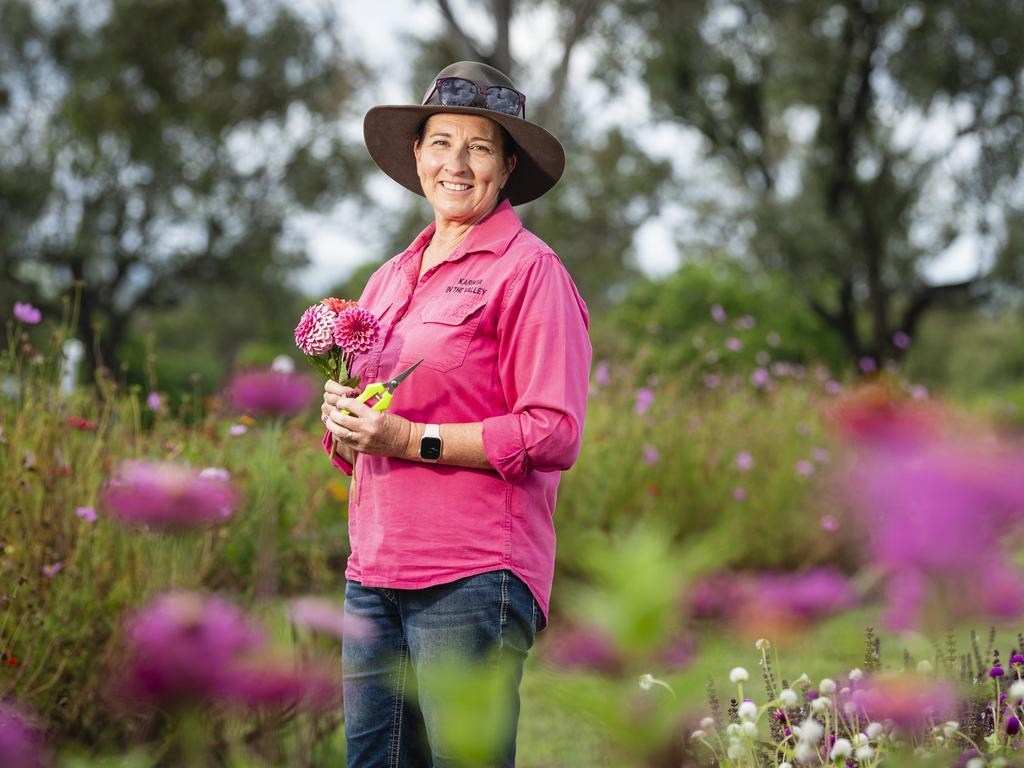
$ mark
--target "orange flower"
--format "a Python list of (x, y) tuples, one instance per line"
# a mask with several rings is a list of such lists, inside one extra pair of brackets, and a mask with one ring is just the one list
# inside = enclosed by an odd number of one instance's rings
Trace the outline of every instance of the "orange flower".
[(357, 302), (336, 298), (330, 297), (322, 300), (320, 303), (336, 314), (339, 314), (343, 311), (354, 306), (358, 306)]

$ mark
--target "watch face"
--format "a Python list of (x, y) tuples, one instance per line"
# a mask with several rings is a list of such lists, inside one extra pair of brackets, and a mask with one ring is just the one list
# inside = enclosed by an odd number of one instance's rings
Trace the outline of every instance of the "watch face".
[(442, 445), (440, 439), (435, 437), (422, 437), (420, 444), (420, 457), (425, 460), (435, 461), (439, 459), (441, 455), (441, 449)]

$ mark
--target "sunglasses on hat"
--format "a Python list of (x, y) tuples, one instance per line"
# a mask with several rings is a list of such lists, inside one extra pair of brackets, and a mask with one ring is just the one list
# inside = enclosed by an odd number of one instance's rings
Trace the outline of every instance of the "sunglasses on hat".
[(522, 116), (525, 120), (525, 95), (517, 90), (505, 86), (495, 85), (488, 86), (459, 77), (441, 77), (436, 80), (433, 88), (424, 103), (428, 104), (436, 92), (440, 103), (445, 106), (462, 107), (484, 106), (488, 109), (513, 116)]

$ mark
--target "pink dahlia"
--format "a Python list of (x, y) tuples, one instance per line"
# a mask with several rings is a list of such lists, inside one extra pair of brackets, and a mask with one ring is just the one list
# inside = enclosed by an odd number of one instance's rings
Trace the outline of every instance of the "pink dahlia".
[(178, 464), (137, 461), (122, 463), (103, 491), (102, 503), (114, 516), (126, 524), (170, 531), (188, 529), (223, 523), (233, 514), (238, 498), (232, 483), (219, 477), (201, 477), (199, 472)]
[(317, 304), (308, 308), (303, 314), (295, 331), (295, 340), (297, 345), (305, 354), (313, 356), (324, 354), (331, 350), (334, 345), (333, 329), (337, 316), (332, 310), (322, 304)]
[(337, 315), (350, 308), (358, 306), (358, 302), (331, 297), (321, 300), (320, 304), (328, 308)]
[(231, 382), (230, 389), (231, 398), (236, 407), (246, 411), (279, 415), (289, 415), (300, 412), (306, 408), (314, 394), (312, 385), (306, 377), (298, 374), (269, 371), (252, 371), (236, 375)]
[(375, 316), (365, 309), (357, 306), (347, 309), (338, 315), (333, 328), (333, 342), (343, 349), (350, 355), (367, 353), (378, 337), (380, 330), (379, 324)]

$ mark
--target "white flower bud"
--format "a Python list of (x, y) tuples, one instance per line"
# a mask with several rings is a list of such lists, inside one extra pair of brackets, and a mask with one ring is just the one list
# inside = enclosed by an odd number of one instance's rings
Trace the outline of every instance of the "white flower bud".
[(831, 758), (833, 761), (850, 757), (852, 753), (852, 746), (849, 740), (842, 738), (838, 738), (834, 743), (831, 754)]
[(744, 701), (738, 708), (738, 714), (741, 719), (746, 720), (754, 720), (757, 716), (758, 709), (757, 705), (750, 701)]
[(732, 737), (737, 737), (740, 732), (740, 728), (739, 724), (734, 723), (730, 723), (726, 728), (726, 732), (727, 736)]
[(741, 724), (742, 733), (745, 737), (753, 739), (757, 737), (758, 731), (756, 724), (750, 721), (746, 721)]
[(651, 689), (653, 685), (654, 678), (652, 674), (648, 673), (641, 676), (639, 680), (639, 687), (643, 690), (647, 691)]
[(734, 743), (729, 745), (727, 752), (728, 758), (737, 762), (742, 757), (745, 751), (741, 745), (736, 743)]
[(788, 762), (783, 762), (779, 763), (778, 768), (793, 768), (792, 764)]
[(782, 705), (788, 708), (795, 707), (798, 702), (798, 697), (795, 691), (789, 688), (781, 689), (778, 699)]
[(859, 762), (865, 762), (871, 759), (874, 755), (874, 750), (872, 747), (865, 745), (856, 749), (855, 756)]
[(794, 684), (802, 684), (810, 682), (810, 678), (806, 673), (802, 673), (795, 681)]
[(866, 735), (871, 739), (875, 739), (883, 733), (884, 729), (881, 723), (875, 722), (870, 722), (866, 729)]
[(852, 717), (857, 713), (857, 706), (854, 702), (850, 701), (843, 704), (843, 710), (845, 714)]
[(691, 739), (696, 740), (705, 738), (706, 734), (704, 730), (697, 730), (693, 731), (691, 735)]
[(749, 679), (749, 675), (746, 669), (741, 667), (736, 667), (731, 670), (729, 677), (731, 682), (735, 684), (748, 681)]
[(855, 668), (849, 672), (849, 680), (859, 680), (863, 679), (864, 675), (863, 671), (858, 668)]
[(709, 717), (706, 717), (701, 720), (700, 724), (700, 728), (706, 731), (711, 730), (715, 727), (715, 722), (713, 718)]
[(794, 752), (795, 759), (800, 763), (818, 763), (818, 754), (816, 749), (808, 743), (801, 742), (796, 748)]
[(1006, 758), (1001, 756), (994, 758), (991, 762), (991, 766), (994, 768), (1004, 768), (1009, 764)]
[(824, 678), (819, 685), (819, 690), (821, 694), (829, 695), (835, 692), (836, 688), (836, 683), (831, 678)]
[(854, 747), (859, 747), (864, 746), (868, 744), (868, 738), (862, 733), (857, 733), (852, 736), (851, 742)]
[(767, 649), (771, 647), (771, 643), (765, 638), (761, 638), (756, 641), (755, 646), (756, 650), (762, 651)]
[(985, 768), (985, 760), (979, 757), (974, 757), (969, 760), (966, 764), (965, 768)]
[(799, 737), (800, 741), (815, 743), (820, 739), (824, 732), (823, 726), (814, 719), (809, 718), (800, 723)]
[(922, 660), (917, 663), (916, 669), (919, 674), (930, 674), (932, 671), (932, 667), (931, 663), (927, 660)]
[(1008, 694), (1011, 701), (1015, 702), (1024, 698), (1024, 680), (1016, 680), (1009, 688)]

